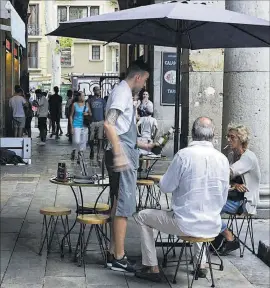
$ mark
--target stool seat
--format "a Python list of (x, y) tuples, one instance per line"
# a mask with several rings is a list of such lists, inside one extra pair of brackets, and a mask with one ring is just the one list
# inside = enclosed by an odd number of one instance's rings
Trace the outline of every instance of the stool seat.
[(77, 221), (82, 224), (100, 225), (105, 224), (109, 222), (110, 216), (106, 215), (98, 214), (90, 214), (92, 215), (87, 214), (85, 215), (80, 215), (77, 217)]
[(149, 180), (153, 180), (155, 183), (159, 183), (161, 179), (163, 176), (164, 175), (149, 175), (148, 178)]
[(152, 186), (154, 185), (154, 181), (153, 180), (143, 179), (138, 179), (137, 181), (137, 185), (140, 186)]
[(90, 209), (94, 209), (94, 206), (96, 211), (103, 212), (110, 210), (110, 206), (108, 204), (102, 203), (98, 203), (97, 202), (96, 207), (95, 206), (95, 203), (86, 203), (82, 206), (85, 208)]
[(40, 209), (40, 214), (44, 215), (55, 216), (59, 216), (70, 215), (71, 213), (71, 209), (64, 207), (45, 207)]
[(187, 242), (194, 243), (203, 242), (201, 243), (210, 242), (214, 241), (215, 238), (214, 237), (212, 238), (204, 238), (200, 237), (184, 236), (179, 236), (180, 239)]

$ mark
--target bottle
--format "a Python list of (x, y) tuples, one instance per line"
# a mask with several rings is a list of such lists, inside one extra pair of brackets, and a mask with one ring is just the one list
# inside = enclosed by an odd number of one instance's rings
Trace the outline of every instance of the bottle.
[(168, 131), (168, 132), (163, 135), (159, 138), (157, 142), (160, 146), (161, 147), (163, 148), (167, 143), (168, 142), (170, 137), (173, 133), (174, 132), (174, 128), (172, 126)]
[(154, 146), (156, 147), (152, 148), (151, 152), (155, 154), (156, 155), (162, 154), (161, 153), (162, 150), (169, 140), (171, 135), (173, 134), (175, 129), (173, 128), (175, 127), (171, 127), (168, 131), (168, 132), (163, 135), (159, 138), (157, 142), (160, 145), (158, 146)]
[(60, 181), (66, 181), (67, 179), (67, 173), (66, 164), (64, 163), (58, 163), (57, 175), (57, 179)]

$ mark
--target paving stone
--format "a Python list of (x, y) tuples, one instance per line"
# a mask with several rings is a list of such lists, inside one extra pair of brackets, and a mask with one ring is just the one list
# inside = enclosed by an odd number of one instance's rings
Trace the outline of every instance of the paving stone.
[(15, 284), (7, 283), (9, 284), (2, 283), (1, 286), (1, 288), (43, 288), (43, 284), (39, 284), (37, 283), (33, 284), (29, 283), (19, 283)]
[(21, 228), (23, 221), (23, 219), (7, 218), (1, 217), (1, 226), (0, 224), (1, 229), (1, 233), (6, 233), (4, 232), (10, 233), (19, 232)]
[(8, 266), (12, 252), (13, 251), (1, 251), (1, 260), (0, 258), (1, 266), (0, 265), (1, 282)]
[(37, 255), (37, 245), (36, 241), (32, 241), (27, 239), (20, 238), (17, 243), (14, 251), (11, 258), (10, 263), (6, 272), (5, 276), (3, 280), (3, 284), (7, 287), (12, 284), (39, 285), (43, 283), (43, 278), (45, 273), (46, 261), (46, 254), (41, 256)]
[(1, 233), (0, 236), (1, 240), (0, 243), (1, 251), (13, 251), (18, 235), (18, 233)]
[[(60, 253), (49, 253), (47, 261), (46, 276), (62, 277), (84, 277), (85, 275), (84, 268), (82, 267), (78, 267), (74, 261), (73, 263), (73, 259), (74, 253), (70, 254), (72, 255), (66, 254), (64, 258), (60, 258)], [(56, 287), (58, 286), (53, 286)]]
[(37, 238), (39, 239), (41, 234), (42, 228), (42, 223), (37, 222), (37, 223), (30, 222), (26, 221), (24, 221), (21, 232), (19, 237), (22, 238)]
[(10, 218), (20, 218), (24, 219), (26, 215), (28, 208), (28, 206), (12, 206), (6, 205), (1, 211), (1, 217)]
[(46, 276), (44, 279), (44, 284), (43, 288), (55, 288), (53, 287), (62, 288), (85, 288), (86, 286), (86, 284), (85, 277), (50, 277)]
[(97, 267), (97, 265), (85, 265), (85, 267), (86, 281), (87, 285), (99, 285), (105, 287), (109, 285), (115, 285), (124, 286), (126, 285), (126, 281), (124, 273), (112, 271), (103, 267)]
[(33, 197), (33, 194), (29, 193), (24, 193), (17, 196), (13, 196), (9, 198), (7, 202), (7, 206), (29, 206)]

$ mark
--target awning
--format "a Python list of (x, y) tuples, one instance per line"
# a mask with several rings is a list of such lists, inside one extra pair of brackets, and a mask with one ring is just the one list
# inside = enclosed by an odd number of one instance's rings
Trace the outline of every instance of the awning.
[(14, 39), (21, 45), (25, 48), (26, 47), (25, 38), (25, 34), (26, 32), (25, 27), (26, 29), (25, 24), (15, 9), (10, 2), (8, 0), (5, 6), (6, 10), (10, 12), (11, 20), (11, 30), (12, 38)]

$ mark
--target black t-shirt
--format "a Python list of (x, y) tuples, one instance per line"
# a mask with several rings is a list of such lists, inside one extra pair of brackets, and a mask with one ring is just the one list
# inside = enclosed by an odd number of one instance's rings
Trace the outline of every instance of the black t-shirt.
[(54, 94), (50, 97), (49, 102), (49, 106), (50, 114), (57, 115), (61, 115), (62, 107), (62, 97), (60, 95)]

